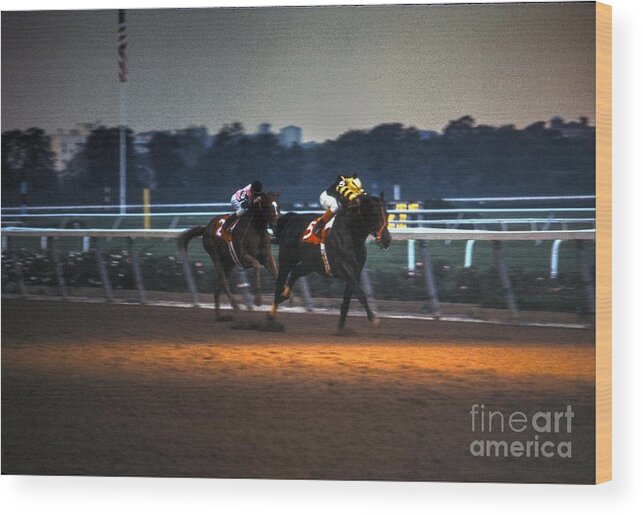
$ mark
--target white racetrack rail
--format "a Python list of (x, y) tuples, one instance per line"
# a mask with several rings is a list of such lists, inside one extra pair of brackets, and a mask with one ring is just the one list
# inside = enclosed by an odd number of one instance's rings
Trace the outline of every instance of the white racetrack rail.
[[(418, 228), (408, 229), (394, 228), (389, 231), (395, 240), (483, 240), (510, 241), (523, 240), (541, 241), (548, 240), (595, 240), (595, 229), (571, 230), (532, 231), (515, 231), (467, 230), (428, 228), (422, 229)], [(185, 229), (156, 229), (152, 230), (140, 229), (63, 229), (41, 228), (6, 227), (1, 230), (2, 236), (21, 237), (80, 237), (135, 238), (139, 237), (150, 238), (166, 238), (179, 237)]]

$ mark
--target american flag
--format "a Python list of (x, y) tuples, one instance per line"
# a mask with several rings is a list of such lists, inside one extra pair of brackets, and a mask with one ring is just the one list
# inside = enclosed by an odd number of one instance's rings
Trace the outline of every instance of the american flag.
[(118, 33), (118, 46), (119, 68), (119, 82), (127, 82), (127, 66), (126, 53), (127, 41), (126, 37), (125, 12), (124, 8), (123, 9), (118, 10), (118, 20), (119, 24)]

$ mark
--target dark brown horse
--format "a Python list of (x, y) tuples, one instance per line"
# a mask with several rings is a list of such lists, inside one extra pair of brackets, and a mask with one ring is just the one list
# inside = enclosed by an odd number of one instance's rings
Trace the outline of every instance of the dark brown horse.
[(263, 266), (276, 278), (277, 274), (277, 267), (271, 251), (271, 240), (268, 230), (269, 226), (275, 226), (280, 213), (278, 201), (279, 193), (263, 192), (257, 196), (247, 212), (233, 225), (231, 242), (227, 243), (222, 236), (221, 227), (227, 215), (214, 217), (207, 225), (196, 226), (185, 231), (181, 236), (181, 244), (186, 252), (189, 241), (195, 237), (202, 236), (202, 243), (212, 260), (217, 276), (214, 291), (214, 301), (217, 320), (225, 320), (220, 316), (219, 307), (221, 288), (225, 291), (235, 312), (239, 310), (238, 306), (231, 293), (228, 278), (234, 266), (239, 265), (245, 269), (254, 268), (256, 275), (254, 294), (254, 302), (257, 306), (261, 305), (261, 294), (260, 271)]
[(360, 283), (360, 276), (366, 260), (366, 248), (365, 243), (368, 236), (372, 235), (379, 246), (385, 250), (390, 246), (392, 238), (388, 230), (388, 218), (383, 193), (378, 198), (363, 194), (336, 215), (331, 234), (325, 239), (323, 255), (321, 246), (302, 242), (302, 236), (316, 216), (312, 214), (300, 214), (288, 213), (279, 219), (276, 236), (279, 247), (279, 272), (276, 283), (274, 302), (268, 318), (274, 318), (279, 304), (290, 297), (291, 290), (297, 279), (313, 272), (343, 280), (345, 284), (344, 296), (340, 309), (339, 332), (343, 332), (351, 299), (354, 294), (365, 308), (368, 318), (373, 324), (377, 324), (378, 320), (372, 311)]

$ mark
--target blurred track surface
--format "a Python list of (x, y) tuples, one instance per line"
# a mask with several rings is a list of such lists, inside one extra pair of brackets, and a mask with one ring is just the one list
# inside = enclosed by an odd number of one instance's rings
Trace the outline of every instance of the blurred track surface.
[[(594, 334), (592, 330), (389, 319), (373, 330), (363, 317), (348, 319), (357, 334), (351, 337), (334, 336), (336, 318), (321, 315), (282, 314), (286, 333), (233, 330), (230, 323), (215, 323), (211, 310), (14, 300), (2, 300), (2, 473), (368, 479), (483, 480), (541, 482), (592, 482), (594, 462)], [(573, 459), (477, 458), (469, 454), (469, 442), (476, 438), (528, 439), (533, 435), (472, 434), (469, 411), (473, 403), (483, 403), (490, 409), (509, 411), (563, 410), (570, 403), (574, 411)], [(261, 322), (265, 313), (242, 313), (245, 322)]]

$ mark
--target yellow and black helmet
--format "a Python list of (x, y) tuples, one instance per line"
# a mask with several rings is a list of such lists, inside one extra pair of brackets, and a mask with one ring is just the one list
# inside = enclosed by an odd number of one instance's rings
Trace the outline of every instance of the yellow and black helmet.
[(354, 200), (355, 198), (364, 193), (362, 186), (361, 180), (355, 174), (351, 176), (340, 176), (335, 190), (350, 201)]

